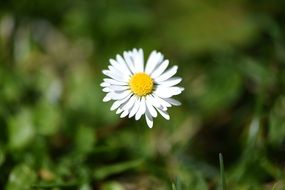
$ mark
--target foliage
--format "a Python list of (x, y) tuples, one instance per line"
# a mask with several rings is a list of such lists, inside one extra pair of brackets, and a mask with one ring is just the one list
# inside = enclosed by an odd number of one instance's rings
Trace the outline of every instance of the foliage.
[[(225, 166), (222, 174), (227, 189), (236, 190), (280, 190), (285, 188), (285, 92), (285, 47), (284, 34), (285, 2), (281, 0), (266, 1), (234, 0), (229, 1), (217, 0), (181, 0), (175, 1), (149, 0), (67, 1), (47, 1), (12, 0), (0, 2), (0, 179), (0, 188), (8, 190), (39, 189), (73, 189), (88, 190), (95, 189), (110, 190), (133, 189), (189, 189), (194, 190), (219, 189), (220, 179), (218, 154), (222, 153)], [(172, 63), (179, 65), (178, 75), (183, 78), (182, 85), (186, 90), (177, 98), (182, 102), (182, 106), (170, 109), (171, 120), (167, 121), (160, 117), (156, 119), (153, 129), (148, 129), (144, 121), (129, 119), (121, 119), (113, 112), (109, 111), (110, 103), (102, 103), (103, 93), (99, 85), (103, 77), (101, 70), (107, 68), (108, 60), (117, 54), (134, 47), (143, 48), (147, 56), (152, 49), (160, 50)]]

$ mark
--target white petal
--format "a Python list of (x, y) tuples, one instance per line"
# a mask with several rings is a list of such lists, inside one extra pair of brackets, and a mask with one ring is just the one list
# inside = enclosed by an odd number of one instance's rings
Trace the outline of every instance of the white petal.
[(171, 104), (176, 106), (180, 106), (181, 105), (181, 101), (180, 103), (179, 101), (172, 98), (164, 98), (164, 100)]
[(155, 78), (155, 82), (158, 82), (156, 83), (169, 79), (171, 77), (177, 72), (178, 66), (174, 66), (161, 75), (159, 77)]
[(147, 100), (145, 101), (149, 101), (154, 107), (159, 108), (165, 110), (167, 110), (167, 107), (164, 106), (159, 103), (153, 96), (154, 95), (149, 94), (151, 95), (147, 95), (146, 98)]
[(148, 127), (151, 128), (153, 127), (153, 119), (151, 115), (152, 114), (150, 114), (148, 109), (146, 109), (145, 116)]
[(126, 63), (129, 69), (132, 73), (133, 74), (137, 73), (136, 72), (136, 69), (133, 63), (134, 60), (131, 58), (132, 54), (131, 52), (124, 52), (123, 55)]
[(128, 82), (123, 82), (108, 78), (103, 79), (104, 82), (115, 85), (128, 85)]
[(119, 70), (115, 67), (111, 65), (108, 66), (108, 71), (109, 71), (116, 74), (122, 76), (120, 75), (124, 75), (129, 76), (125, 73), (127, 72), (124, 72), (120, 70)]
[(127, 82), (129, 81), (129, 77), (126, 75), (120, 75), (117, 73), (112, 72), (108, 70), (104, 70), (102, 71), (104, 75), (108, 76), (113, 79), (119, 81), (123, 82)]
[(122, 114), (121, 113), (120, 118), (126, 117), (129, 113), (127, 110), (124, 110)]
[(159, 52), (157, 53), (154, 51), (153, 51), (150, 56), (146, 64), (146, 66), (145, 73), (150, 74), (153, 72), (156, 67), (160, 65), (163, 59), (163, 55), (160, 53)]
[(149, 111), (153, 118), (154, 116), (154, 118), (157, 117), (157, 113), (152, 104), (151, 105), (151, 101), (147, 101), (149, 100), (149, 96), (146, 97), (146, 102), (147, 110), (149, 110)]
[(166, 60), (164, 61), (155, 69), (151, 75), (152, 78), (157, 78), (159, 76), (165, 71), (169, 64), (169, 60)]
[(157, 109), (160, 114), (167, 120), (171, 119), (170, 118), (169, 114), (167, 112), (160, 109)]
[(131, 93), (131, 91), (129, 90), (125, 90), (127, 91), (124, 91), (121, 93), (110, 92), (111, 96), (112, 99), (115, 100), (119, 100), (124, 98), (130, 95)]
[(144, 114), (146, 110), (145, 99), (143, 96), (141, 99), (140, 106), (135, 116), (135, 119), (138, 120), (140, 119), (143, 114)]
[(140, 106), (140, 103), (141, 101), (139, 97), (136, 102), (135, 101), (134, 105), (131, 110), (129, 116), (129, 118), (133, 117), (137, 112)]
[(159, 86), (154, 92), (156, 95), (162, 98), (168, 98), (172, 96), (180, 94), (184, 89), (185, 88), (179, 87), (166, 87), (166, 88)]
[(135, 102), (137, 99), (137, 98), (134, 94), (128, 101), (124, 107), (122, 109), (126, 110), (130, 110), (133, 106)]
[(110, 95), (110, 93), (107, 93), (103, 99), (103, 102), (107, 102), (111, 100), (112, 99)]
[(157, 53), (154, 49), (149, 56), (147, 62), (146, 61), (145, 73), (149, 74), (150, 72), (151, 67), (154, 67), (153, 62), (153, 61), (156, 57)]
[(124, 111), (123, 109), (119, 108), (118, 108), (116, 112), (116, 114), (119, 114)]
[(171, 104), (167, 102), (158, 96), (154, 94), (153, 95), (153, 96), (155, 100), (156, 101), (164, 107), (167, 108), (167, 107), (171, 107)]
[(123, 100), (117, 100), (119, 101), (115, 101), (112, 105), (110, 109), (112, 111), (117, 109), (122, 103), (120, 102)]
[[(118, 62), (119, 63), (125, 66), (125, 68), (126, 66), (132, 75), (133, 72), (133, 68), (130, 67), (128, 61), (124, 56), (124, 59), (121, 55), (117, 54), (116, 59)], [(125, 52), (124, 53), (125, 55)]]
[(109, 70), (113, 73), (115, 73), (120, 76), (121, 76), (121, 75), (126, 77), (129, 78), (130, 78), (131, 74), (130, 71), (128, 72), (123, 71), (119, 70), (115, 67), (110, 65), (109, 67), (108, 65)]
[(110, 59), (109, 61), (112, 66), (121, 71), (121, 72), (126, 74), (127, 75), (131, 75), (131, 72), (125, 63), (119, 63), (113, 59)]
[(138, 73), (139, 71), (137, 63), (136, 65), (136, 61), (138, 58), (137, 49), (134, 48), (132, 51), (128, 51), (126, 55), (127, 55), (126, 57), (128, 58), (129, 55), (130, 64), (130, 68), (131, 66), (134, 73)]
[(135, 55), (134, 58), (134, 65), (136, 69), (137, 72), (143, 72), (144, 70), (144, 63), (143, 50), (141, 49), (139, 49), (139, 51), (136, 49), (133, 50), (133, 55)]
[(112, 90), (110, 88), (106, 87), (101, 90), (104, 92), (111, 92)]
[(115, 101), (111, 107), (111, 111), (115, 110), (116, 109), (127, 101), (128, 101), (130, 97), (132, 94), (129, 94), (126, 98), (119, 100)]
[(110, 86), (110, 83), (104, 82), (103, 82), (99, 85), (102, 87), (106, 87)]
[(170, 78), (164, 81), (160, 82), (157, 83), (160, 84), (160, 85), (169, 87), (174, 86), (178, 84), (182, 81), (182, 78), (178, 77), (174, 77)]
[(129, 89), (129, 86), (124, 86), (116, 85), (112, 85), (108, 87), (106, 87), (113, 91), (124, 91)]

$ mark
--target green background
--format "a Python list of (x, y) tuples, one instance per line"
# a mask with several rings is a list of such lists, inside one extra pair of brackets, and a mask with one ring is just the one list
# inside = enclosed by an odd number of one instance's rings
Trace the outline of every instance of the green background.
[[(126, 0), (33, 0), (0, 0), (0, 188), (7, 190), (51, 189), (110, 190), (155, 190), (166, 189), (213, 190), (219, 188), (219, 165), (218, 154), (222, 153), (224, 157), (226, 185), (229, 190), (285, 190), (285, 40), (285, 0), (279, 0)], [(170, 118), (169, 122), (160, 116), (155, 120), (153, 129), (149, 129), (144, 120), (138, 122), (133, 119), (122, 119), (110, 110), (111, 103), (102, 102), (104, 95), (99, 85), (103, 79), (102, 70), (107, 68), (109, 59), (131, 48), (143, 48), (146, 57), (154, 49), (162, 52), (172, 65), (179, 65), (178, 75), (184, 79), (181, 84), (186, 90), (177, 99), (182, 102), (182, 106), (169, 108)]]

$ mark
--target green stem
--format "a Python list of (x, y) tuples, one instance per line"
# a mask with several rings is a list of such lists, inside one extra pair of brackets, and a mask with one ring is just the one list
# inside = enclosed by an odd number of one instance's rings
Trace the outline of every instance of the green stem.
[(225, 182), (224, 167), (223, 156), (220, 152), (219, 154), (219, 158), (220, 168), (220, 190), (226, 190)]

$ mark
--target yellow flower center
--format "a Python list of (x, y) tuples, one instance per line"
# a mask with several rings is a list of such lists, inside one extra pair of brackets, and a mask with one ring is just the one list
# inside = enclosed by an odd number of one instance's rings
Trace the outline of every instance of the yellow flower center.
[(140, 96), (144, 96), (152, 92), (153, 88), (153, 80), (149, 75), (142, 72), (141, 73), (137, 73), (132, 76), (129, 82), (129, 86), (130, 86), (132, 92), (137, 95)]

